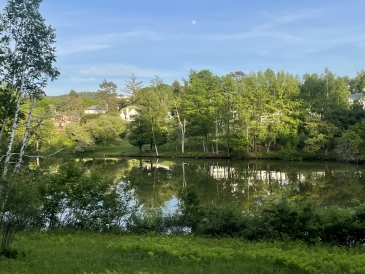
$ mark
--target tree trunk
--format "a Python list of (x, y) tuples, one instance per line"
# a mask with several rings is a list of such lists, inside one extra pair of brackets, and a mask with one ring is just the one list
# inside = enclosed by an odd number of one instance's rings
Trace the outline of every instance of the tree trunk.
[(182, 154), (184, 157), (185, 147), (185, 141), (186, 125), (186, 120), (184, 117), (184, 124), (183, 122), (181, 130), (182, 134), (181, 136), (182, 144)]
[(155, 142), (155, 147), (156, 155), (159, 156), (159, 155), (156, 143)]
[(35, 100), (35, 96), (32, 96), (32, 102), (30, 110), (28, 116), (26, 125), (26, 129), (24, 133), (21, 148), (19, 154), (18, 161), (14, 169), (14, 173), (18, 173), (21, 167), (22, 162), (25, 151), (28, 146), (29, 140), (29, 135), (31, 120), (33, 113), (34, 108), (36, 99)]
[(218, 119), (216, 122), (216, 154), (218, 154)]
[(254, 140), (254, 153), (257, 154), (257, 138), (255, 135)]
[(230, 136), (229, 138), (230, 134), (230, 125), (228, 122), (227, 129), (227, 133), (226, 131), (227, 136), (226, 147), (227, 148), (226, 155), (229, 159), (230, 156), (230, 151), (229, 140)]
[(22, 94), (24, 85), (25, 77), (25, 72), (26, 66), (24, 65), (23, 64), (22, 71), (21, 85), (17, 97), (18, 95), (15, 113), (13, 122), (9, 139), (8, 144), (6, 156), (4, 164), (4, 167), (2, 175), (2, 180), (6, 180), (9, 167), (10, 161), (12, 154), (12, 148), (14, 141), (15, 133), (17, 129), (18, 125), (18, 120), (20, 109), (20, 105), (22, 98)]
[(266, 152), (269, 153), (270, 152), (271, 142), (270, 142), (266, 144)]
[(186, 125), (186, 120), (184, 117), (184, 123), (182, 123), (180, 117), (177, 106), (177, 105), (175, 101), (175, 106), (176, 112), (178, 119), (179, 125), (181, 132), (181, 142), (182, 146), (181, 150), (182, 152), (182, 156), (184, 156), (185, 139)]
[(185, 170), (185, 166), (184, 161), (182, 161), (182, 165), (183, 179), (183, 189), (186, 188), (186, 179)]

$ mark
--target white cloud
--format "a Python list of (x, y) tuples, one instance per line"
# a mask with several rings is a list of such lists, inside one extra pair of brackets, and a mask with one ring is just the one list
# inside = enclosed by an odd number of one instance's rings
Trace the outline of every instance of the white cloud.
[(156, 41), (164, 39), (166, 37), (161, 33), (145, 30), (135, 30), (135, 31), (116, 33), (110, 33), (98, 35), (92, 35), (84, 36), (80, 38), (73, 39), (69, 37), (63, 39), (61, 36), (57, 46), (57, 53), (60, 55), (64, 55), (82, 52), (90, 51), (94, 51), (102, 49), (110, 48), (119, 44), (129, 42), (133, 40), (143, 40)]
[(235, 33), (221, 34), (203, 35), (202, 38), (208, 40), (214, 40), (218, 41), (227, 40), (243, 40), (258, 37), (266, 37), (282, 39), (289, 40), (294, 40), (299, 41), (302, 39), (284, 32), (280, 32), (260, 31), (249, 31), (247, 32)]
[(161, 77), (170, 77), (175, 76), (178, 72), (170, 70), (164, 70), (144, 68), (140, 68), (136, 66), (132, 65), (122, 64), (100, 64), (102, 65), (92, 66), (87, 68), (80, 71), (79, 74), (82, 77), (95, 77), (99, 78), (106, 77), (128, 77), (134, 74), (138, 77), (153, 77), (157, 75)]
[(92, 82), (100, 80), (94, 77), (71, 77), (67, 79), (64, 81), (79, 82)]

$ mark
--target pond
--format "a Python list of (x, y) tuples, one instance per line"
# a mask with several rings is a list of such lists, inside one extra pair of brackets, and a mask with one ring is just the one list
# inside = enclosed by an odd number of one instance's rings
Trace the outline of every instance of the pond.
[(191, 159), (131, 159), (123, 158), (121, 159), (105, 159), (81, 160), (87, 166), (99, 166), (107, 174), (112, 174), (116, 181), (127, 183), (133, 190), (135, 196), (143, 211), (160, 210), (165, 213), (174, 211), (180, 203), (178, 199), (180, 191), (189, 185), (195, 185), (202, 203), (213, 203), (217, 204), (232, 203), (245, 210), (255, 210), (266, 202), (284, 197), (290, 200), (309, 200), (320, 206), (338, 205), (343, 206), (352, 206), (354, 198), (365, 203), (365, 166), (340, 163), (322, 162), (306, 162), (262, 161), (203, 160)]

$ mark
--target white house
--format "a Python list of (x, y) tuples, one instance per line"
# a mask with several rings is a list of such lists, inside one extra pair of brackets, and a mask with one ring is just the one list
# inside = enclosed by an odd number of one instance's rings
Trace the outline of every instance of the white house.
[(129, 121), (134, 121), (136, 116), (138, 115), (138, 111), (133, 106), (129, 106), (129, 107), (122, 108), (120, 112), (120, 116), (122, 120)]
[(365, 108), (365, 99), (363, 95), (363, 93), (357, 93), (353, 94), (350, 94), (350, 95), (348, 99), (349, 104), (352, 105), (355, 101), (359, 101), (359, 103), (361, 103)]

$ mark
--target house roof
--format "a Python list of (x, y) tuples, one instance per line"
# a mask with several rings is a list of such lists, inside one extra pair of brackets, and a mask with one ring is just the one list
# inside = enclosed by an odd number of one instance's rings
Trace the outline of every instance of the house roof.
[(351, 94), (349, 98), (350, 99), (357, 100), (362, 98), (363, 96), (363, 94), (361, 93), (357, 93), (355, 94)]
[(129, 106), (122, 108), (120, 111), (125, 113), (128, 107), (128, 111), (131, 112), (133, 110), (137, 112), (138, 112), (139, 108), (135, 106)]

